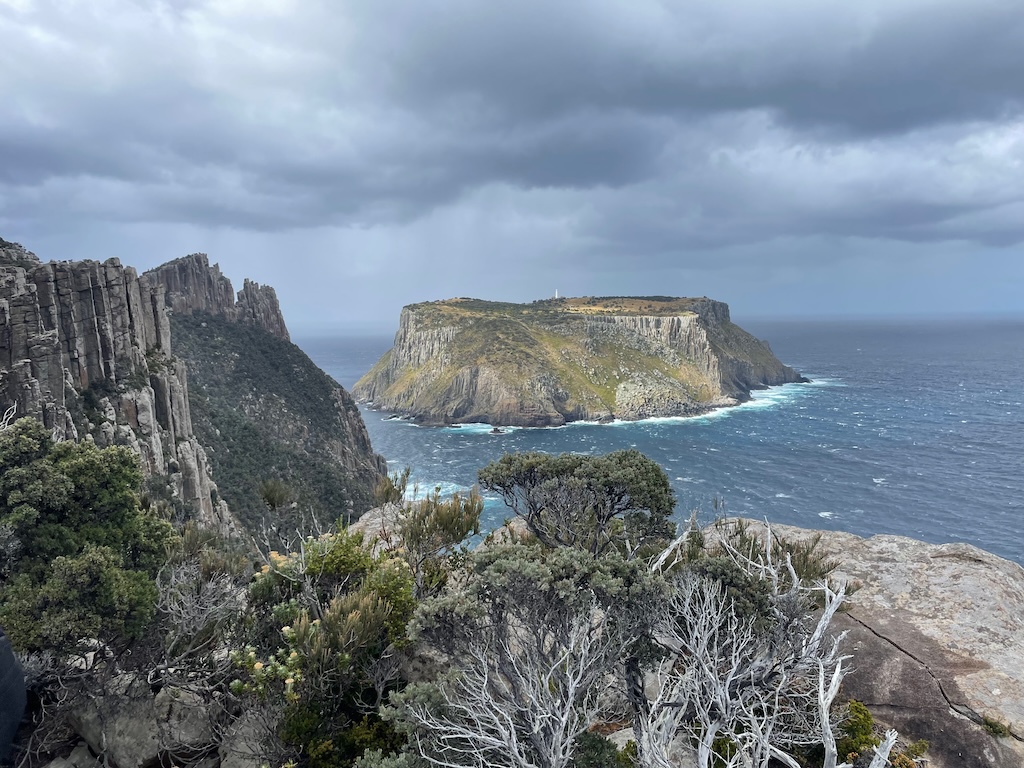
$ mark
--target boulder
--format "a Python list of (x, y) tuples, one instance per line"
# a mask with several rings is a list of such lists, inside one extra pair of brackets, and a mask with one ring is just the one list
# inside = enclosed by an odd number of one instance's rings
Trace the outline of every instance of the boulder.
[(267, 718), (264, 713), (254, 709), (242, 714), (229, 728), (219, 748), (220, 768), (257, 768), (267, 763), (267, 745), (275, 743), (273, 718)]
[(113, 679), (105, 690), (88, 704), (79, 707), (72, 716), (72, 725), (94, 755), (101, 755), (105, 764), (123, 768), (137, 768), (154, 766), (169, 759), (177, 765), (215, 749), (218, 742), (217, 725), (223, 717), (219, 704), (206, 702), (189, 690), (165, 687), (155, 695), (145, 681), (132, 675), (125, 674)]
[[(834, 627), (847, 633), (846, 650), (853, 655), (852, 670), (844, 683), (844, 696), (864, 702), (880, 722), (899, 730), (905, 740), (928, 739), (930, 768), (1009, 768), (1024, 765), (1024, 568), (972, 546), (959, 543), (935, 545), (896, 536), (876, 536), (866, 539), (843, 532), (827, 532), (821, 540), (821, 548), (841, 563), (834, 576), (861, 585), (849, 599), (848, 611), (837, 616)], [(774, 533), (790, 539), (806, 538), (815, 532), (780, 525), (771, 527)]]
[(160, 753), (160, 740), (158, 734), (152, 694), (145, 682), (131, 675), (122, 675), (112, 680), (106, 691), (75, 711), (72, 717), (72, 724), (79, 736), (86, 742), (93, 753), (104, 757), (106, 763), (122, 768), (139, 768), (155, 763)]

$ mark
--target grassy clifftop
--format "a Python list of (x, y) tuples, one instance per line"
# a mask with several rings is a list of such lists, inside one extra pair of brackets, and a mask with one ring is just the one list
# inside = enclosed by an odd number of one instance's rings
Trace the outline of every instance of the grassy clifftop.
[(403, 310), (394, 347), (356, 384), (353, 394), (379, 408), (408, 415), (425, 424), (481, 422), (534, 426), (556, 425), (575, 420), (600, 420), (692, 415), (748, 398), (750, 388), (798, 380), (800, 376), (777, 361), (766, 346), (730, 322), (727, 305), (704, 298), (644, 297), (581, 297), (514, 304), (463, 298), (410, 305)]

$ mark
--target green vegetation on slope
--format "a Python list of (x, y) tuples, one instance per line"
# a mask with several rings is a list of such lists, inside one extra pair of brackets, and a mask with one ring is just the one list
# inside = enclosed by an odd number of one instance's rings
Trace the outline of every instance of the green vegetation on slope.
[(524, 426), (555, 425), (574, 420), (698, 415), (713, 407), (748, 399), (751, 389), (802, 380), (798, 373), (782, 364), (763, 343), (730, 322), (728, 305), (707, 298), (633, 297), (616, 296), (548, 299), (525, 304), (458, 298), (405, 306), (395, 346), (353, 387), (356, 396), (386, 410), (402, 413), (426, 424), (481, 422)]
[(313, 515), (322, 522), (358, 515), (370, 507), (373, 489), (382, 471), (371, 451), (354, 401), (328, 375), (316, 367), (299, 348), (256, 327), (234, 323), (205, 314), (172, 317), (174, 353), (186, 361), (189, 372), (189, 396), (195, 434), (208, 451), (219, 490), (234, 512), (250, 530), (258, 528), (269, 510), (260, 489), (267, 481), (278, 481), (291, 491), (291, 499), (282, 504), (278, 493), (273, 519), (290, 530), (304, 516)]

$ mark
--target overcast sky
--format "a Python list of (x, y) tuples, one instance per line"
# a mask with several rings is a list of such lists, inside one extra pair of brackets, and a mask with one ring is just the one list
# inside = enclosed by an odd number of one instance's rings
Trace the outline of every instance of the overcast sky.
[(207, 252), (238, 286), (245, 276), (276, 286), (293, 333), (393, 328), (405, 303), (462, 295), (524, 301), (553, 295), (644, 294), (707, 295), (729, 301), (735, 317), (925, 313), (1024, 313), (1024, 3), (1018, 0), (137, 0), (0, 0), (0, 237), (20, 242), (45, 260), (118, 257), (141, 270), (194, 251)]

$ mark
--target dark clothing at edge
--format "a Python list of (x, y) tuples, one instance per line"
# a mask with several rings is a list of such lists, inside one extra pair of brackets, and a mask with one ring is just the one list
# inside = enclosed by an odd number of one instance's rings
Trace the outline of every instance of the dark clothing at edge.
[(26, 694), (24, 674), (14, 654), (10, 641), (0, 627), (0, 763), (6, 762), (10, 756), (11, 748), (22, 718), (26, 702)]

